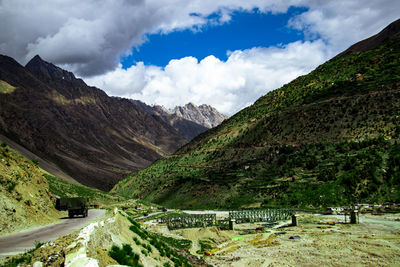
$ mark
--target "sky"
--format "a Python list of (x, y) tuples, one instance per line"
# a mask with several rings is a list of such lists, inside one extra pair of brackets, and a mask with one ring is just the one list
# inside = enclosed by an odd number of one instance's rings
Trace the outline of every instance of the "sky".
[(377, 33), (400, 16), (400, 0), (297, 0), (287, 1), (265, 0), (44, 0), (0, 0), (0, 53), (11, 56), (24, 65), (37, 53), (45, 60), (71, 71), (90, 85), (97, 86), (110, 95), (141, 100), (148, 104), (157, 104), (170, 108), (188, 103), (212, 105), (225, 115), (231, 115), (251, 104), (261, 96), (310, 71), (354, 43)]

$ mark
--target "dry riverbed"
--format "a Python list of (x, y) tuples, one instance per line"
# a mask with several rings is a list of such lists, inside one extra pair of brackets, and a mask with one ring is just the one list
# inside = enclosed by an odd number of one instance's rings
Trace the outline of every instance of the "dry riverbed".
[[(215, 227), (186, 229), (169, 231), (165, 226), (150, 225), (148, 229), (170, 237), (190, 239), (193, 243), (190, 253), (199, 256), (200, 242), (206, 242), (213, 247), (209, 249), (211, 256), (204, 256), (207, 263), (214, 266), (395, 266), (400, 264), (400, 214), (383, 215), (379, 216), (367, 215), (360, 216), (360, 223), (355, 225), (344, 224), (344, 216), (323, 216), (307, 214), (301, 214), (298, 218), (299, 225), (295, 227), (279, 227), (272, 228), (264, 227), (261, 231), (262, 224), (244, 224), (236, 225), (234, 231), (223, 231)], [(332, 225), (326, 224), (333, 221), (339, 221)]]
[(338, 223), (329, 226), (327, 222), (340, 219), (335, 217), (308, 215), (300, 215), (299, 220), (299, 226), (276, 229), (266, 233), (243, 235), (243, 240), (232, 241), (220, 244), (221, 250), (215, 252), (214, 256), (207, 257), (207, 263), (217, 266), (362, 266), (394, 266), (400, 264), (400, 215), (384, 216), (375, 216), (361, 217), (360, 224), (354, 225)]

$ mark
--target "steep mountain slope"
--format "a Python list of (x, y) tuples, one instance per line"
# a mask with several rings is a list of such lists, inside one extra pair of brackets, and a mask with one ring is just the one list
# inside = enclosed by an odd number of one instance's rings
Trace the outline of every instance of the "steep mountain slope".
[[(378, 35), (373, 38), (382, 41), (362, 52), (349, 51), (330, 60), (307, 75), (299, 77), (290, 83), (267, 94), (217, 127), (200, 135), (173, 155), (163, 159), (117, 184), (113, 190), (127, 196), (141, 198), (170, 206), (188, 208), (234, 208), (250, 206), (281, 206), (316, 207), (359, 202), (400, 201), (400, 37), (397, 31), (390, 31), (390, 38)], [(400, 21), (395, 21), (389, 28), (398, 30)], [(385, 29), (381, 33), (385, 36), (389, 30)], [(359, 42), (358, 47), (368, 47)]]
[(0, 133), (41, 157), (56, 164), (65, 172), (82, 184), (104, 190), (108, 190), (117, 182), (130, 172), (138, 170), (148, 165), (161, 157), (171, 153), (187, 142), (177, 131), (160, 119), (152, 116), (137, 106), (131, 104), (129, 100), (109, 97), (99, 89), (87, 86), (81, 79), (77, 79), (73, 74), (44, 61), (38, 56), (32, 59), (25, 68), (20, 65), (13, 59), (5, 56), (0, 56)]
[(57, 221), (63, 214), (59, 212), (54, 208), (53, 197), (49, 190), (49, 185), (39, 169), (34, 162), (28, 160), (7, 146), (3, 141), (0, 145), (0, 235), (2, 235), (24, 229), (24, 228)]
[(63, 171), (55, 164), (42, 158), (35, 154), (30, 151), (24, 147), (20, 145), (8, 138), (3, 135), (0, 134), (0, 142), (4, 142), (8, 144), (8, 146), (16, 151), (29, 160), (35, 159), (39, 162), (38, 166), (42, 169), (70, 183), (79, 184), (77, 181)]
[(198, 106), (192, 103), (189, 103), (184, 106), (178, 106), (171, 110), (170, 109), (170, 113), (194, 122), (198, 124), (202, 125), (210, 129), (217, 126), (223, 122), (228, 117), (220, 113), (214, 108), (210, 106), (205, 104)]
[(156, 116), (160, 118), (171, 126), (176, 130), (184, 137), (189, 140), (193, 139), (193, 138), (210, 128), (208, 128), (195, 122), (186, 119), (181, 117), (158, 105), (154, 106), (150, 106), (138, 100), (130, 100), (133, 104), (137, 105), (150, 114)]

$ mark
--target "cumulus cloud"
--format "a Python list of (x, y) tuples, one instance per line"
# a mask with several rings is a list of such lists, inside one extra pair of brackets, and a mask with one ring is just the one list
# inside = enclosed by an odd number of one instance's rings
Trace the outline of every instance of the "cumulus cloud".
[[(355, 42), (374, 34), (396, 19), (400, 13), (400, 2), (396, 0), (297, 0), (287, 1), (265, 0), (125, 0), (60, 0), (54, 1), (0, 0), (0, 52), (13, 57), (23, 64), (36, 54), (40, 54), (46, 60), (70, 70), (113, 95), (139, 99), (149, 103), (161, 104), (170, 107), (184, 104), (190, 101), (199, 104), (205, 103), (213, 105), (226, 114), (232, 114), (271, 90), (279, 87), (297, 76), (308, 72), (330, 57), (346, 48)], [(257, 8), (260, 12), (285, 13), (290, 6), (305, 7), (306, 11), (288, 20), (288, 27), (303, 31), (308, 41), (300, 41), (280, 46), (264, 48), (260, 47), (239, 51), (230, 52), (228, 60), (224, 62), (211, 55), (199, 62), (196, 58), (189, 57), (171, 60), (164, 68), (138, 63), (125, 71), (119, 64), (120, 55), (129, 55), (132, 46), (139, 47), (145, 40), (145, 35), (152, 33), (168, 33), (173, 31), (186, 29), (201, 30), (204, 25), (219, 25), (230, 21), (232, 13), (236, 11), (251, 11)]]
[[(82, 76), (89, 76), (104, 73), (117, 67), (121, 55), (130, 53), (132, 46), (138, 46), (143, 43), (145, 34), (158, 32), (163, 33), (190, 28), (197, 29), (208, 23), (223, 23), (229, 21), (231, 12), (239, 9), (244, 11), (259, 8), (263, 11), (284, 12), (290, 5), (270, 0), (259, 1), (255, 0), (242, 1), (238, 0), (146, 0), (104, 0), (100, 1), (92, 0), (62, 0), (54, 1), (40, 0), (36, 1), (20, 0), (1, 0), (0, 8), (0, 52), (12, 56), (23, 64), (38, 53), (45, 59), (73, 71)], [(218, 13), (218, 17), (209, 22), (208, 15)]]
[(268, 91), (274, 89), (307, 72), (326, 59), (328, 52), (325, 44), (320, 40), (312, 42), (294, 42), (282, 47), (256, 48), (240, 51), (231, 52), (226, 63), (213, 56), (209, 56), (200, 61), (193, 57), (187, 57), (177, 60), (171, 60), (165, 68), (150, 66), (139, 63), (125, 70), (120, 66), (115, 70), (104, 75), (85, 80), (89, 83), (105, 89), (113, 94), (128, 98), (139, 99), (147, 103), (163, 105), (169, 108), (191, 102), (198, 104), (206, 103), (215, 107), (220, 111), (229, 115), (252, 103), (259, 97)]
[(356, 42), (369, 37), (378, 32), (392, 22), (399, 18), (400, 10), (400, 1), (396, 0), (371, 0), (367, 1), (359, 0), (340, 0), (336, 1), (332, 0), (323, 1), (315, 0), (303, 1), (302, 5), (306, 6), (309, 10), (290, 19), (289, 26), (302, 31), (311, 39), (320, 38), (327, 42), (333, 51), (337, 53), (345, 49)]

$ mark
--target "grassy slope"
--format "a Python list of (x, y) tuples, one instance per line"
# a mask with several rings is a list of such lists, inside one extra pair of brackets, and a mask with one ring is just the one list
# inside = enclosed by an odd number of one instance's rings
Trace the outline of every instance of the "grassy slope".
[[(61, 197), (88, 197), (93, 204), (108, 204), (116, 202), (124, 198), (117, 195), (104, 192), (100, 190), (81, 185), (70, 183), (46, 172), (39, 168), (35, 163), (35, 159), (30, 161), (21, 155), (16, 151), (8, 147), (6, 143), (2, 142), (0, 148), (0, 167), (2, 167), (0, 174), (0, 189), (3, 193), (2, 198), (8, 198), (11, 202), (24, 203), (24, 198), (29, 198), (26, 194), (34, 195), (37, 189), (40, 193), (40, 197), (45, 197), (45, 200), (36, 199), (25, 202), (34, 204), (36, 202), (45, 203), (53, 208), (55, 199), (55, 195)], [(48, 202), (47, 196), (53, 197), (53, 201)], [(0, 205), (8, 205), (5, 202)], [(32, 188), (31, 193), (29, 188)]]
[(362, 201), (377, 202), (390, 200), (400, 201), (399, 145), (397, 144), (400, 132), (400, 39), (396, 38), (382, 46), (364, 53), (352, 53), (330, 60), (307, 75), (299, 77), (290, 83), (262, 97), (251, 106), (241, 111), (220, 126), (201, 135), (180, 150), (174, 155), (158, 161), (149, 167), (120, 182), (113, 190), (129, 197), (137, 197), (171, 206), (199, 208), (206, 207), (234, 208), (257, 202), (267, 206), (291, 205), (302, 206), (323, 206)]
[(49, 174), (45, 174), (44, 176), (47, 180), (49, 185), (50, 192), (60, 197), (89, 197), (90, 203), (95, 204), (107, 204), (119, 201), (121, 197), (107, 193), (97, 189), (92, 188), (82, 185), (73, 184), (54, 176)]

